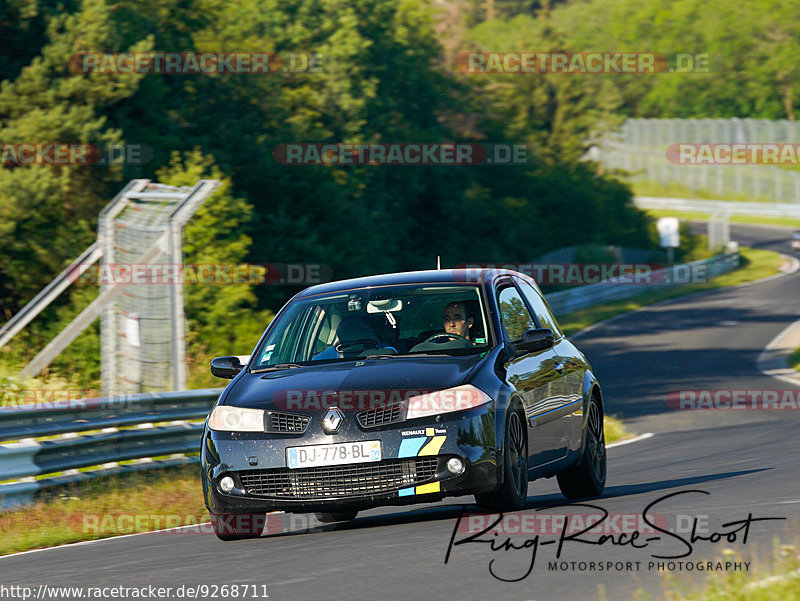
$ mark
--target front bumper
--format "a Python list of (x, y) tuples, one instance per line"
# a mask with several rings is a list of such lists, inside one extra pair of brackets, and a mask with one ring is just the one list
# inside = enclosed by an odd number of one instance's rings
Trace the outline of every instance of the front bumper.
[[(350, 414), (340, 432), (334, 435), (325, 435), (320, 426), (322, 414), (310, 414), (311, 420), (304, 434), (233, 433), (204, 430), (201, 457), (203, 486), (206, 506), (213, 513), (257, 513), (273, 511), (301, 512), (328, 511), (347, 508), (360, 509), (384, 505), (399, 505), (435, 501), (445, 497), (492, 491), (498, 486), (493, 402), (475, 409), (424, 420), (416, 420), (374, 428), (362, 428)], [(287, 468), (286, 448), (306, 445), (351, 442), (365, 440), (380, 440), (382, 461), (325, 468)], [(459, 475), (447, 471), (447, 459), (459, 457), (466, 468)], [(226, 494), (219, 487), (219, 480), (226, 476), (233, 478), (236, 487)], [(271, 483), (265, 490), (253, 486), (253, 482), (262, 479)]]

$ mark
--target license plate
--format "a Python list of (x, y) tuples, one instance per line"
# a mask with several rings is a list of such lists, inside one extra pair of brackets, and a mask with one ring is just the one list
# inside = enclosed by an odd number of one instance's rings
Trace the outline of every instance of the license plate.
[(287, 448), (287, 466), (292, 469), (307, 467), (337, 465), (342, 464), (374, 462), (381, 460), (381, 450), (380, 441), (367, 441), (292, 447)]

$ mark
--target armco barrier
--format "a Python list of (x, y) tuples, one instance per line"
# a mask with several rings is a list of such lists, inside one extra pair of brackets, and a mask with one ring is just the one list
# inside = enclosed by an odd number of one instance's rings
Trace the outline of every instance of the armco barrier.
[[(121, 397), (71, 400), (27, 405), (0, 408), (0, 480), (12, 481), (0, 485), (0, 509), (30, 502), (36, 493), (46, 488), (60, 486), (100, 475), (170, 466), (197, 460), (182, 455), (199, 451), (202, 426), (198, 421), (205, 418), (223, 389), (204, 389), (187, 391), (130, 395)], [(117, 461), (144, 460), (141, 464), (118, 466)], [(152, 462), (149, 458), (171, 456), (166, 460)], [(77, 471), (94, 466), (101, 466), (89, 472)], [(35, 440), (51, 436), (58, 436), (51, 440)]]
[(710, 279), (734, 269), (739, 265), (739, 252), (731, 252), (715, 256), (710, 259), (674, 266), (651, 274), (653, 281), (666, 281), (675, 282), (670, 284), (662, 283), (657, 284), (608, 281), (573, 288), (560, 292), (548, 294), (546, 298), (553, 312), (558, 316), (606, 302), (624, 299), (646, 291), (682, 285), (681, 272), (692, 272), (697, 270), (698, 266), (705, 265), (705, 277)]
[(116, 397), (55, 401), (51, 407), (43, 403), (0, 408), (0, 441), (73, 433), (112, 427), (124, 427), (156, 422), (204, 419), (223, 389), (202, 389), (176, 392), (135, 394)]

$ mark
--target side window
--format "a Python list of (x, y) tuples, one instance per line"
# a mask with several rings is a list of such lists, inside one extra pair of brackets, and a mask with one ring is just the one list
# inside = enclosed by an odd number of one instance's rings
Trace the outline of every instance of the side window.
[(517, 340), (521, 338), (524, 332), (536, 328), (535, 321), (516, 288), (512, 286), (508, 286), (499, 290), (498, 297), (498, 304), (500, 312), (501, 321), (506, 332), (511, 340)]
[(543, 298), (538, 291), (531, 286), (527, 281), (515, 278), (526, 298), (529, 304), (533, 309), (536, 316), (542, 328), (548, 328), (552, 330), (556, 339), (560, 338), (562, 334), (555, 318), (552, 314)]

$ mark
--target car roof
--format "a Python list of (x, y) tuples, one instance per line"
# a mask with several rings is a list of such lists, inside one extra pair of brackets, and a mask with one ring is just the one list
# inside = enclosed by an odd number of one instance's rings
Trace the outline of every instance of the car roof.
[(393, 285), (416, 284), (466, 284), (481, 285), (490, 283), (502, 275), (510, 274), (525, 278), (523, 274), (511, 270), (483, 268), (466, 269), (447, 269), (392, 273), (369, 276), (338, 281), (321, 284), (310, 287), (298, 294), (296, 298), (360, 288), (366, 288)]

